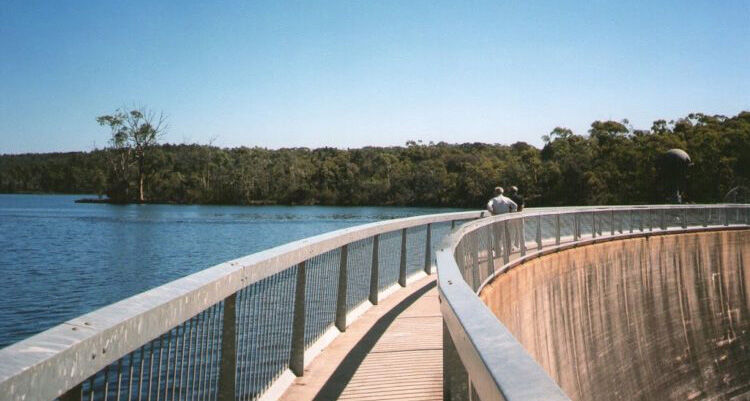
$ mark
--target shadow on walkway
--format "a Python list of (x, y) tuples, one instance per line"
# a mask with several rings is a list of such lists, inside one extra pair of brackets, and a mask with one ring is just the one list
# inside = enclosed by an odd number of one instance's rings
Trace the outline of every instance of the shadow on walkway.
[(406, 298), (381, 317), (345, 357), (315, 397), (313, 401), (328, 401), (338, 399), (350, 381), (365, 358), (396, 318), (410, 306), (426, 293), (436, 286), (436, 281), (433, 280)]

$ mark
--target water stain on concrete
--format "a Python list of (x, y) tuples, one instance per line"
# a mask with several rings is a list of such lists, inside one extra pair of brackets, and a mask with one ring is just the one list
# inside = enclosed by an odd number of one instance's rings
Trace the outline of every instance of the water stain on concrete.
[(540, 364), (573, 400), (750, 400), (750, 280), (750, 230), (741, 230), (644, 237), (598, 244), (571, 249), (530, 261), (498, 277), (480, 293), (480, 297)]

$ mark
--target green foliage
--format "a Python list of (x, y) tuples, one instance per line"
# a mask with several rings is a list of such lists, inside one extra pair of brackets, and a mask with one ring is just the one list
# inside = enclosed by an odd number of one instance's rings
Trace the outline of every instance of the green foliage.
[(129, 192), (132, 169), (137, 176), (138, 196), (138, 201), (142, 203), (145, 199), (144, 183), (148, 174), (155, 172), (150, 150), (157, 144), (160, 137), (166, 129), (166, 119), (163, 114), (157, 115), (153, 112), (145, 108), (141, 108), (128, 111), (116, 110), (113, 114), (96, 117), (97, 124), (110, 128), (109, 146), (107, 152), (109, 163), (109, 185), (107, 193), (110, 199), (116, 202), (127, 202), (132, 200)]
[[(459, 144), (408, 142), (406, 147), (370, 147), (346, 150), (331, 148), (290, 148), (275, 150), (245, 147), (228, 149), (199, 145), (151, 145), (143, 165), (147, 178), (144, 190), (152, 201), (184, 203), (242, 204), (406, 205), (482, 208), (496, 186), (518, 185), (529, 206), (662, 203), (667, 196), (658, 167), (659, 155), (671, 148), (683, 148), (691, 155), (694, 165), (690, 170), (685, 200), (691, 202), (719, 202), (728, 191), (737, 186), (750, 186), (750, 111), (731, 117), (692, 114), (676, 121), (656, 120), (650, 130), (633, 130), (627, 121), (595, 121), (587, 135), (578, 135), (566, 128), (556, 128), (546, 137), (542, 150), (522, 142), (509, 145), (473, 143)], [(115, 134), (110, 149), (91, 152), (13, 155), (0, 155), (0, 192), (113, 193), (112, 151), (119, 148)], [(136, 165), (131, 163), (124, 184), (127, 189), (139, 185)]]

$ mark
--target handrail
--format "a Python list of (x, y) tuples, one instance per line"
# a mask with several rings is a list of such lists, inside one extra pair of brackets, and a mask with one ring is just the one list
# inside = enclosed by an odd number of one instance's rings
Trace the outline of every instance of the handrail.
[[(533, 209), (520, 213), (511, 213), (473, 221), (463, 225), (446, 238), (436, 254), (441, 308), (446, 330), (444, 337), (444, 359), (456, 352), (459, 361), (444, 360), (445, 400), (462, 399), (527, 401), (543, 399), (565, 401), (570, 400), (551, 378), (529, 355), (522, 346), (477, 296), (485, 284), (512, 268), (520, 266), (527, 260), (571, 247), (638, 236), (733, 228), (745, 228), (750, 226), (750, 205), (734, 204), (715, 205), (658, 205)], [(554, 234), (543, 232), (544, 221)], [(495, 264), (496, 259), (503, 259), (499, 264)]]
[[(328, 256), (325, 263), (338, 269), (339, 278), (322, 290), (335, 295), (335, 322), (321, 321), (342, 331), (348, 326), (346, 314), (353, 312), (351, 291), (347, 296), (347, 272), (367, 267), (348, 265), (349, 247), (360, 243), (359, 252), (371, 251), (369, 301), (376, 304), (382, 291), (379, 278), (384, 262), (377, 262), (386, 244), (378, 246), (380, 237), (392, 234), (400, 238), (399, 284), (406, 285), (408, 256), (423, 251), (425, 272), (430, 273), (432, 253), (431, 225), (479, 218), (487, 212), (473, 211), (419, 216), (372, 223), (339, 230), (293, 242), (217, 265), (78, 317), (0, 350), (0, 400), (46, 401), (56, 398), (81, 400), (81, 394), (90, 391), (92, 400), (99, 399), (94, 393), (101, 390), (103, 400), (112, 394), (116, 382), (118, 395), (122, 386), (128, 385), (127, 398), (131, 397), (136, 381), (134, 370), (138, 373), (138, 399), (145, 392), (158, 398), (163, 390), (165, 400), (171, 391), (172, 399), (183, 391), (204, 395), (208, 399), (232, 399), (241, 392), (254, 399), (262, 396), (257, 388), (268, 389), (271, 383), (258, 383), (256, 378), (249, 377), (249, 363), (238, 356), (243, 349), (249, 354), (247, 342), (268, 339), (291, 346), (288, 364), (281, 360), (281, 366), (301, 376), (305, 362), (305, 351), (316, 346), (309, 344), (305, 326), (305, 293), (316, 290), (315, 283), (304, 284), (317, 257)], [(278, 334), (271, 325), (264, 337), (252, 340), (254, 319), (275, 319), (274, 311), (262, 311), (251, 304), (255, 295), (248, 293), (250, 287), (264, 289), (277, 288), (280, 284), (290, 293), (289, 308), (293, 308), (293, 324), (288, 333)], [(417, 241), (407, 231), (426, 228)], [(193, 369), (191, 379), (189, 371), (183, 384), (183, 371), (177, 372), (178, 362), (181, 369)], [(283, 276), (293, 267), (296, 271), (296, 279)], [(398, 254), (398, 243), (394, 240), (393, 250), (388, 254)], [(143, 367), (150, 357), (150, 373)], [(187, 342), (196, 350), (184, 350)], [(159, 380), (152, 378), (155, 369)], [(258, 317), (257, 312), (271, 315)], [(247, 384), (240, 383), (247, 376)]]

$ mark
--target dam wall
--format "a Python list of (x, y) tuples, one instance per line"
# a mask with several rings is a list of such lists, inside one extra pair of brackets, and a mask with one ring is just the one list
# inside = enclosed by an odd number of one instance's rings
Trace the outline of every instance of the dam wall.
[(685, 234), (644, 236), (572, 248), (530, 260), (496, 277), (481, 290), (480, 298), (571, 399), (580, 401), (605, 400), (750, 400), (750, 248), (750, 230), (726, 230)]

